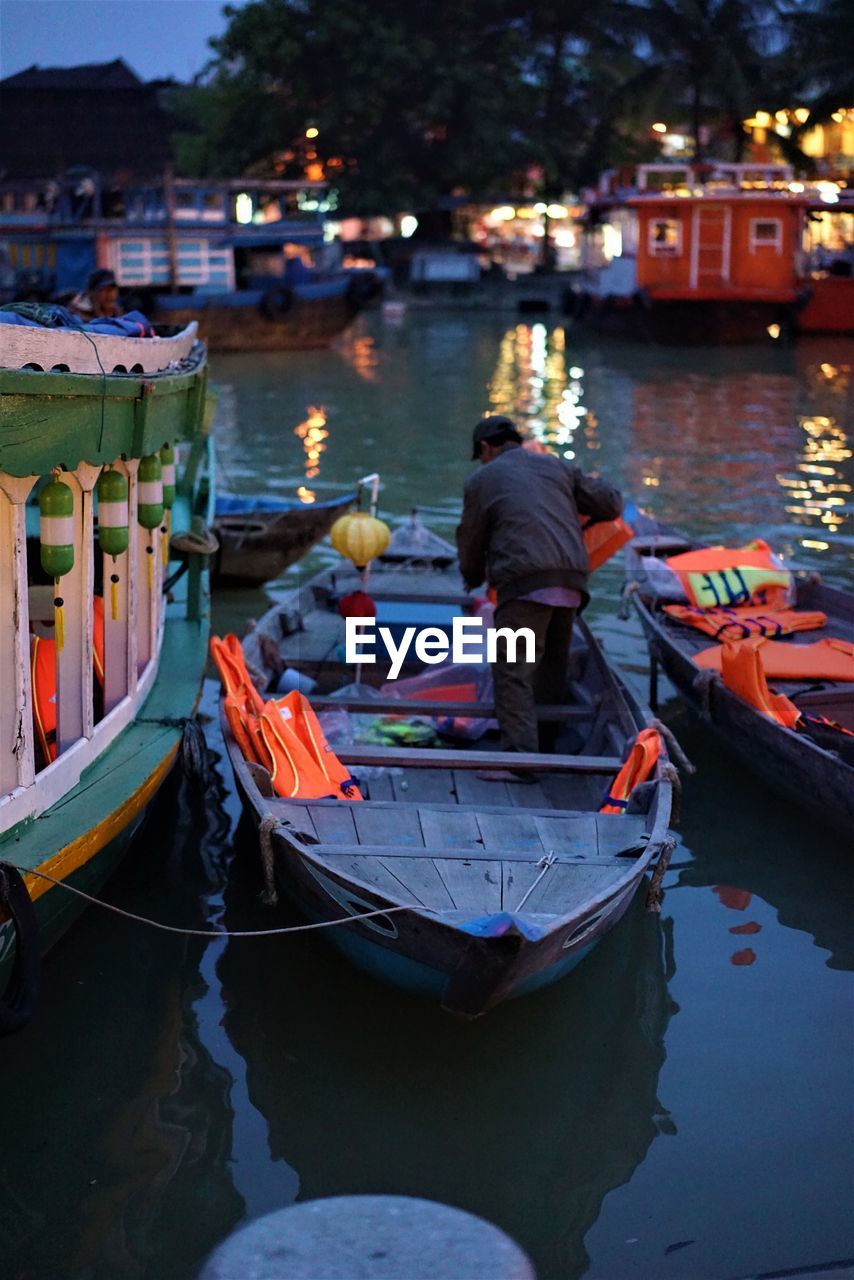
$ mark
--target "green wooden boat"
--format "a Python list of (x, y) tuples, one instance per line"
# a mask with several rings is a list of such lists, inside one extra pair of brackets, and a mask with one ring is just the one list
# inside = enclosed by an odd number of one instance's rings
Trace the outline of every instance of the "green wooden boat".
[(174, 762), (197, 702), (209, 633), (208, 559), (215, 546), (205, 534), (214, 498), (205, 420), (206, 354), (193, 325), (175, 336), (122, 338), (0, 325), (0, 606), (14, 625), (0, 628), (0, 1034), (26, 1023), (34, 1008), (39, 959), (86, 905), (64, 886), (96, 893), (124, 853), (149, 803)]

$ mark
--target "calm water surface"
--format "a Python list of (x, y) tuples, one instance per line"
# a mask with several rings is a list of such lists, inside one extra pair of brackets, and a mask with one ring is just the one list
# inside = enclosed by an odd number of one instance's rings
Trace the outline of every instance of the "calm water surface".
[[(237, 1224), (298, 1199), (348, 1193), (413, 1194), (462, 1206), (500, 1224), (528, 1250), (541, 1280), (727, 1280), (853, 1258), (851, 843), (786, 806), (714, 746), (671, 697), (662, 711), (699, 769), (685, 787), (683, 823), (660, 921), (636, 909), (567, 982), (468, 1025), (361, 977), (316, 937), (207, 943), (153, 932), (91, 909), (45, 963), (43, 1004), (34, 1025), (0, 1047), (4, 1134), (0, 1154), (0, 1274), (20, 1280), (184, 1280)], [(697, 533), (726, 538), (758, 533), (835, 582), (850, 586), (854, 349), (836, 339), (814, 339), (792, 348), (669, 351), (581, 340), (564, 329), (477, 315), (417, 313), (394, 325), (372, 314), (332, 353), (218, 358), (212, 365), (220, 390), (216, 427), (222, 488), (324, 497), (373, 469), (382, 472), (384, 511), (430, 506), (439, 531), (450, 532), (469, 465), (471, 425), (486, 410), (511, 412), (587, 469), (601, 469), (650, 510)], [(272, 920), (260, 905), (252, 842), (240, 822), (228, 767), (218, 755), (203, 793), (174, 778), (156, 805), (108, 896), (126, 908), (173, 923), (261, 929)], [(601, 570), (589, 616), (612, 658), (644, 692), (647, 656), (636, 624), (618, 621), (619, 567)], [(217, 628), (238, 627), (296, 581), (293, 572), (267, 592), (223, 595), (215, 606)], [(214, 717), (216, 686), (206, 681), (204, 710)], [(314, 571), (330, 553), (319, 551), (303, 571)], [(221, 752), (213, 719), (208, 743)]]

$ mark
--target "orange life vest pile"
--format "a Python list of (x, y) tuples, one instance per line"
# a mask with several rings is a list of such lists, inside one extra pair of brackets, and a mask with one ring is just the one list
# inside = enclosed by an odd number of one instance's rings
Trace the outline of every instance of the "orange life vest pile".
[(306, 697), (296, 689), (281, 699), (263, 700), (249, 674), (239, 639), (233, 634), (223, 638), (211, 637), (210, 650), (225, 689), (224, 712), (230, 729), (245, 759), (263, 766), (269, 771), (273, 788), (281, 797), (308, 799), (333, 798), (355, 801), (363, 799), (356, 783), (328, 745), (316, 715)]
[(854, 644), (830, 638), (806, 645), (785, 644), (771, 638), (825, 627), (827, 620), (825, 613), (793, 608), (794, 581), (764, 541), (758, 539), (740, 548), (710, 547), (670, 557), (666, 563), (678, 576), (690, 605), (664, 605), (667, 615), (723, 642), (695, 655), (694, 662), (701, 669), (719, 671), (727, 688), (777, 723), (792, 728), (804, 728), (811, 722), (790, 699), (769, 690), (766, 678), (854, 680)]

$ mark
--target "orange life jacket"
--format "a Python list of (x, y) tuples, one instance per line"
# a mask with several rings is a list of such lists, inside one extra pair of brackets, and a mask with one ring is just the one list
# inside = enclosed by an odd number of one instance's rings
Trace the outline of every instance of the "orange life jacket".
[(295, 690), (279, 700), (267, 702), (259, 719), (260, 732), (270, 760), (271, 781), (277, 794), (285, 798), (335, 798), (360, 801), (362, 797), (349, 773), (328, 746), (317, 718), (304, 695)]
[(721, 672), (724, 684), (732, 692), (772, 720), (786, 727), (794, 728), (800, 717), (800, 710), (784, 695), (773, 693), (768, 687), (762, 663), (761, 648), (767, 642), (761, 637), (751, 637), (744, 640), (725, 643), (721, 651)]
[(789, 604), (793, 581), (791, 573), (779, 566), (766, 542), (757, 539), (741, 548), (708, 547), (666, 558), (666, 564), (677, 574), (690, 603), (701, 608), (723, 607), (749, 604), (781, 607)]
[(267, 754), (262, 742), (259, 749), (259, 735), (258, 718), (247, 708), (244, 685), (236, 694), (226, 694), (223, 703), (225, 716), (232, 734), (246, 761), (267, 765)]
[(247, 668), (241, 643), (236, 635), (230, 633), (223, 639), (212, 635), (210, 641), (210, 651), (218, 670), (222, 683), (228, 695), (239, 696), (242, 688), (245, 697), (254, 713), (260, 715), (264, 705), (264, 700), (255, 687)]
[[(761, 666), (766, 677), (781, 679), (823, 679), (835, 681), (854, 681), (854, 644), (843, 640), (827, 638), (805, 645), (761, 639)], [(713, 646), (694, 655), (694, 663), (702, 669), (721, 671), (723, 647)]]
[(821, 628), (826, 624), (827, 618), (824, 612), (792, 609), (759, 609), (755, 607), (717, 608), (701, 609), (693, 606), (665, 605), (663, 611), (678, 621), (691, 626), (717, 639), (743, 639), (752, 634), (773, 637)]
[(590, 572), (595, 571), (634, 537), (633, 531), (623, 519), (619, 517), (613, 520), (588, 523), (583, 527), (583, 540), (588, 555)]
[[(54, 639), (31, 635), (30, 640), (30, 661), (34, 724), (38, 742), (45, 762), (49, 763), (57, 759), (57, 664), (56, 643)], [(95, 595), (93, 601), (93, 669), (99, 684), (104, 687), (104, 612), (103, 597)]]
[(655, 728), (647, 728), (639, 732), (625, 762), (616, 777), (599, 808), (600, 813), (618, 814), (624, 812), (633, 789), (651, 776), (661, 752), (661, 736)]

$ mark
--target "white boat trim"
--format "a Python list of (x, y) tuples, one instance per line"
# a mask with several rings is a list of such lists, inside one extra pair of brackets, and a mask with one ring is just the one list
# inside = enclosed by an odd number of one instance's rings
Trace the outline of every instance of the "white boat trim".
[(59, 371), (85, 374), (146, 373), (162, 372), (188, 357), (197, 340), (198, 324), (194, 320), (179, 333), (170, 337), (123, 337), (88, 333), (81, 330), (0, 324), (0, 368), (9, 369), (35, 368), (45, 371)]

